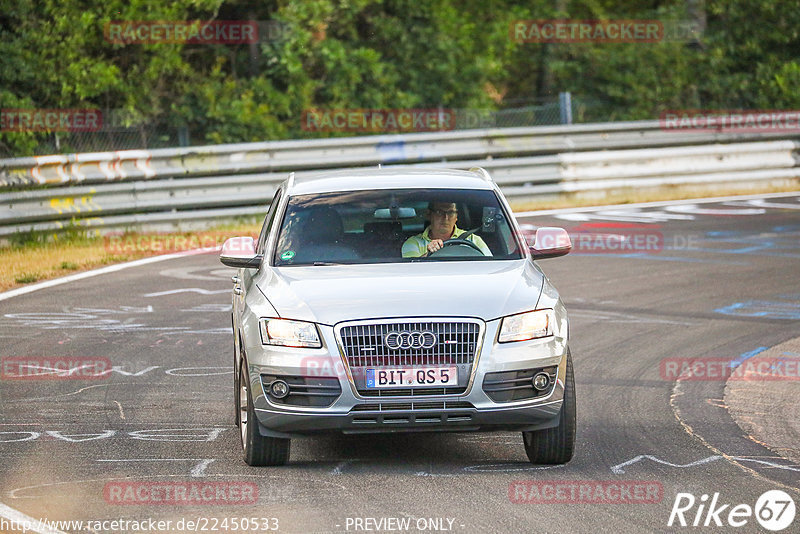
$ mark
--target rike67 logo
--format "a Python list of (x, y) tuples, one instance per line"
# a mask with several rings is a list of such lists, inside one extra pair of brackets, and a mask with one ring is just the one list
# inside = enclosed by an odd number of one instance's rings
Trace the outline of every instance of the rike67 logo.
[(702, 494), (698, 500), (692, 493), (678, 493), (672, 507), (667, 526), (695, 527), (722, 526), (741, 527), (747, 525), (754, 516), (761, 527), (770, 531), (780, 531), (785, 529), (793, 523), (796, 513), (795, 503), (791, 496), (780, 490), (768, 490), (757, 499), (754, 508), (747, 504), (737, 504), (725, 503), (718, 492), (714, 493), (709, 503), (709, 494)]

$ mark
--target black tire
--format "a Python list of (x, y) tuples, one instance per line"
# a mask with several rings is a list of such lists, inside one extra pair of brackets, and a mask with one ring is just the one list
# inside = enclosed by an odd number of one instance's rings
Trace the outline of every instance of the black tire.
[[(237, 397), (239, 401), (239, 426), (244, 459), (249, 466), (279, 466), (288, 464), (290, 449), (290, 439), (262, 436), (259, 431), (259, 426), (254, 409), (246, 363), (243, 357), (239, 375), (239, 381)], [(241, 399), (243, 394), (246, 399)]]
[[(238, 428), (239, 424), (240, 401), (239, 394), (240, 389), (238, 384), (237, 369), (237, 361), (236, 340), (234, 340), (233, 361), (233, 380), (234, 402), (234, 426)], [(233, 329), (233, 316), (231, 316), (232, 326)], [(237, 335), (234, 329), (234, 336), (238, 336)]]
[(571, 460), (574, 453), (576, 434), (576, 398), (571, 355), (568, 349), (567, 354), (564, 398), (560, 412), (560, 418), (559, 425), (552, 428), (536, 431), (522, 432), (525, 450), (530, 462), (536, 464), (565, 464)]
[(233, 379), (234, 383), (234, 403), (233, 407), (234, 411), (234, 426), (238, 428), (240, 420), (239, 419), (239, 413), (240, 409), (239, 407), (240, 403), (239, 394), (238, 379), (234, 370), (234, 375)]

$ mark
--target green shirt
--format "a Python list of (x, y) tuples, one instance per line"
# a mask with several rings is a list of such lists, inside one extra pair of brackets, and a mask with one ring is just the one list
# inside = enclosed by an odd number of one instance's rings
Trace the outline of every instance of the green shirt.
[[(427, 246), (432, 240), (430, 237), (430, 225), (422, 233), (408, 238), (404, 243), (402, 247), (402, 257), (421, 257), (428, 253)], [(485, 256), (492, 256), (492, 253), (482, 238), (474, 234), (470, 234), (466, 239), (478, 246)], [(466, 231), (455, 226), (451, 239), (457, 238)]]

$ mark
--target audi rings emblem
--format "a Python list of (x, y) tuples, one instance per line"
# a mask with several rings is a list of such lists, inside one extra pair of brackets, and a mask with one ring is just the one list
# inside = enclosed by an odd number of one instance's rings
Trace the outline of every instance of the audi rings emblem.
[(430, 331), (402, 331), (398, 332), (391, 332), (385, 336), (384, 343), (386, 347), (392, 350), (403, 349), (403, 350), (416, 349), (431, 349), (436, 343), (437, 339), (435, 334)]

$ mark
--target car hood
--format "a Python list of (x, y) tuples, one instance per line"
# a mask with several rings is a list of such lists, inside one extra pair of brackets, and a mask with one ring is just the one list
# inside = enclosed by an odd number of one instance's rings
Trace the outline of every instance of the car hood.
[(417, 316), (444, 316), (473, 317), (488, 320), (511, 314), (534, 309), (539, 299), (544, 278), (540, 270), (529, 260), (437, 262), (425, 262), (355, 265), (272, 267), (263, 270), (255, 282), (281, 317), (333, 325), (342, 321), (363, 319)]

